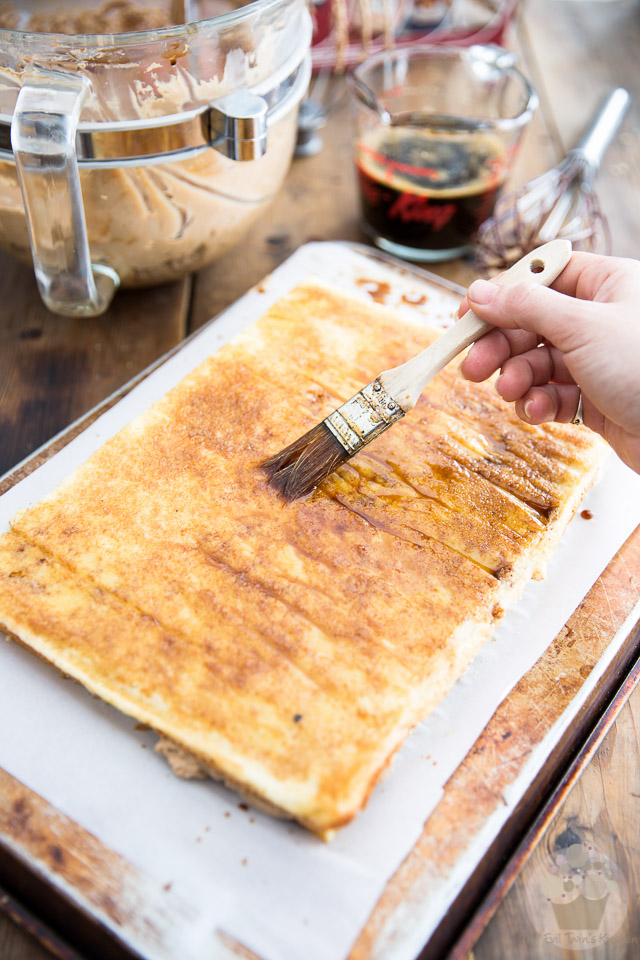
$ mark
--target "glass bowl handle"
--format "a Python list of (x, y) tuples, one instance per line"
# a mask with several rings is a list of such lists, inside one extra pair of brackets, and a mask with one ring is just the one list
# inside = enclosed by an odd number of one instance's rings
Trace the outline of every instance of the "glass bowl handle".
[(88, 79), (45, 71), (31, 73), (19, 92), (11, 126), (11, 141), (23, 198), (36, 277), (41, 297), (46, 306), (55, 313), (71, 316), (99, 316), (107, 309), (119, 284), (118, 275), (111, 267), (91, 262), (75, 145), (77, 124), (84, 101), (91, 89)]

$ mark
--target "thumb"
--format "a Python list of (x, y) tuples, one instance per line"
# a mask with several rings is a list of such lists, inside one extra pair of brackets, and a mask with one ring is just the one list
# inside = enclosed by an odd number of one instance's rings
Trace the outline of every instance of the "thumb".
[(591, 338), (603, 305), (575, 298), (535, 283), (501, 284), (498, 277), (496, 281), (476, 280), (470, 286), (467, 292), (467, 299), (470, 307), (479, 317), (499, 328), (522, 329), (539, 334), (563, 351), (571, 351), (582, 345)]

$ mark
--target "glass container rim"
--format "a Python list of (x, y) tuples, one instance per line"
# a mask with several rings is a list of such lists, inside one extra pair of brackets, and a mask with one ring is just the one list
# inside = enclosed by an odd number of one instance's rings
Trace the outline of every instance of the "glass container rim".
[[(350, 91), (362, 106), (379, 115), (381, 122), (392, 125), (391, 115), (386, 110), (378, 111), (371, 104), (378, 101), (378, 97), (363, 78), (362, 74), (384, 63), (407, 59), (425, 60), (434, 58), (463, 60), (468, 57), (474, 46), (497, 49), (491, 45), (474, 45), (470, 47), (462, 47), (451, 44), (416, 44), (375, 53), (349, 71), (347, 78)], [(467, 128), (476, 129), (486, 129), (489, 124), (492, 129), (508, 130), (519, 128), (529, 122), (538, 106), (539, 100), (537, 93), (529, 80), (512, 62), (509, 66), (497, 67), (506, 75), (513, 75), (523, 87), (526, 98), (526, 102), (520, 113), (513, 117), (473, 117), (424, 111), (413, 111), (411, 115), (415, 120), (435, 129), (449, 129), (457, 121), (463, 121)], [(381, 117), (384, 112), (391, 119), (385, 120)], [(396, 125), (402, 125), (401, 121)]]
[(154, 29), (113, 33), (73, 34), (25, 31), (8, 28), (0, 28), (0, 43), (24, 43), (35, 46), (45, 44), (65, 48), (81, 46), (86, 47), (94, 46), (102, 49), (192, 38), (212, 26), (219, 27), (235, 26), (254, 19), (266, 11), (281, 6), (295, 5), (300, 0), (254, 0), (246, 5), (227, 13), (183, 24), (178, 24)]

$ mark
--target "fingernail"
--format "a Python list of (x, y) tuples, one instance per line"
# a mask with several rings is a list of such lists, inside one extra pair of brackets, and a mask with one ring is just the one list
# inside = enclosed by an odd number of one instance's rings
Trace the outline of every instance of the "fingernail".
[(499, 289), (499, 286), (489, 281), (478, 279), (473, 282), (468, 289), (467, 296), (469, 300), (481, 305), (485, 305), (490, 303), (496, 295)]
[(457, 373), (458, 375), (462, 380), (467, 381), (467, 378), (464, 373), (462, 367), (462, 362), (457, 368)]
[(530, 400), (525, 403), (524, 408), (524, 414), (529, 421), (532, 417), (532, 411), (534, 403), (534, 400)]

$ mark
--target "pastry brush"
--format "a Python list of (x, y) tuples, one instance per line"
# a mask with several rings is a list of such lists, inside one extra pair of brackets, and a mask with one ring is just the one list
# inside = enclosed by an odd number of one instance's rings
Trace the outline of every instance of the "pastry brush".
[[(311, 430), (262, 464), (272, 484), (289, 502), (309, 494), (319, 483), (399, 420), (414, 407), (427, 384), (457, 355), (493, 327), (468, 310), (461, 319), (425, 350), (401, 365), (383, 372)], [(567, 239), (555, 239), (528, 253), (500, 277), (500, 284), (514, 284), (529, 280), (548, 287), (570, 261), (572, 244)]]

